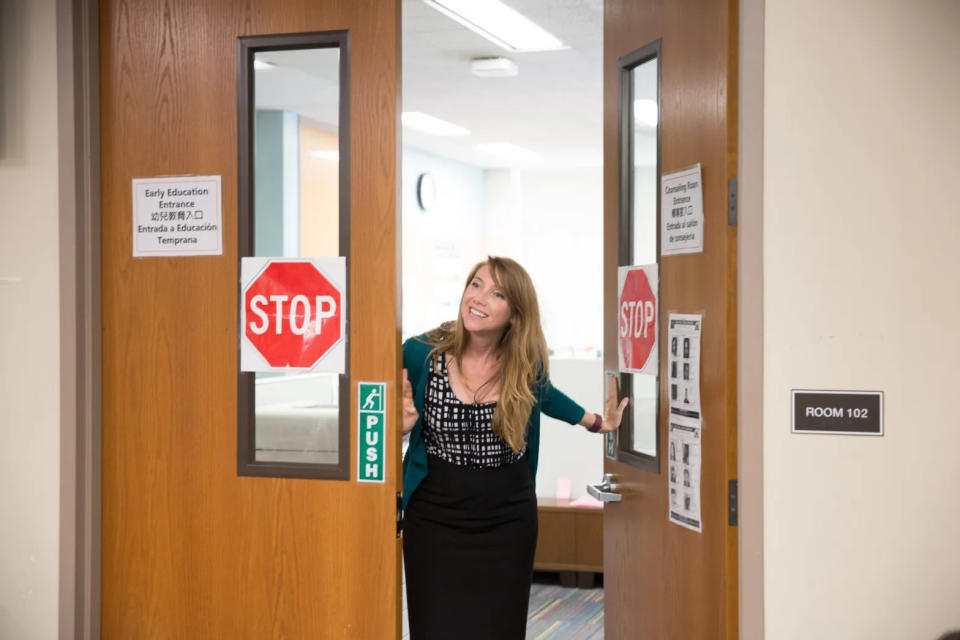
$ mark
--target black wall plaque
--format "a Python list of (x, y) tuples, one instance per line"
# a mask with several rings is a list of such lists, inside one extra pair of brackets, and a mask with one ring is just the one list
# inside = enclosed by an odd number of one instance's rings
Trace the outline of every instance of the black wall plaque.
[(814, 433), (860, 435), (883, 435), (883, 392), (873, 391), (792, 390), (792, 433)]

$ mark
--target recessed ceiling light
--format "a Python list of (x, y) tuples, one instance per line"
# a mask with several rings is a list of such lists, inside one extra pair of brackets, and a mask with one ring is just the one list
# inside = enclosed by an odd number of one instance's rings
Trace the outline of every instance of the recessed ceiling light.
[(652, 128), (656, 128), (658, 121), (658, 106), (655, 101), (648, 99), (639, 99), (634, 101), (633, 107), (634, 119), (636, 122)]
[(411, 111), (413, 112), (403, 112), (401, 117), (403, 126), (433, 135), (442, 136), (462, 136), (467, 135), (471, 132), (464, 128), (444, 120), (429, 115), (421, 112)]
[(254, 70), (260, 71), (272, 69), (276, 67), (276, 65), (272, 63), (259, 59), (255, 58), (253, 64)]
[(567, 48), (560, 40), (518, 12), (498, 0), (423, 0), (426, 4), (437, 10), (498, 45), (510, 51), (547, 51)]
[(484, 152), (504, 159), (524, 161), (538, 161), (542, 160), (542, 156), (532, 151), (509, 143), (485, 143), (477, 145), (478, 149)]
[(510, 59), (503, 57), (487, 57), (485, 58), (474, 58), (471, 62), (471, 72), (475, 75), (481, 77), (513, 77), (518, 75), (518, 66)]
[(339, 162), (339, 152), (335, 150), (316, 150), (308, 152), (310, 156), (316, 158), (330, 161)]

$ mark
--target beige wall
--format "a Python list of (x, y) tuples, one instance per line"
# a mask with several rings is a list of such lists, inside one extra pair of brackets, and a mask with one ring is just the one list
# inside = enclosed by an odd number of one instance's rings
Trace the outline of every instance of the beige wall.
[(307, 125), (300, 121), (300, 219), (301, 223), (299, 255), (309, 257), (340, 256), (339, 243), (339, 162), (310, 156), (311, 151), (335, 151), (339, 149), (338, 136)]
[[(764, 224), (764, 563), (766, 639), (933, 639), (948, 628), (960, 628), (960, 420), (957, 405), (960, 366), (960, 204), (960, 3), (953, 0), (767, 0), (765, 10)], [(885, 391), (885, 434), (882, 438), (790, 435), (790, 388), (877, 389)]]
[(0, 68), (3, 72), (0, 99), (0, 274), (0, 340), (0, 637), (20, 640), (49, 639), (57, 637), (58, 602), (60, 326), (59, 308), (56, 20), (54, 0), (17, 0), (0, 3)]

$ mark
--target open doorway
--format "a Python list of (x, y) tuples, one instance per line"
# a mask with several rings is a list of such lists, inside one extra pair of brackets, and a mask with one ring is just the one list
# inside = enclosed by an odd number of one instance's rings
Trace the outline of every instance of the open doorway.
[[(536, 42), (529, 51), (495, 28), (483, 28), (481, 15), (468, 15), (487, 3), (402, 0), (403, 89), (402, 180), (402, 335), (405, 340), (457, 317), (464, 281), (472, 266), (490, 255), (512, 257), (527, 269), (536, 287), (549, 354), (551, 383), (591, 412), (603, 407), (603, 227), (602, 106), (603, 0), (505, 0), (498, 10), (513, 10), (557, 40)], [(536, 489), (540, 527), (528, 618), (528, 638), (601, 638), (603, 632), (602, 549), (602, 507), (587, 495), (586, 486), (603, 476), (603, 437), (543, 415)], [(404, 638), (408, 638), (407, 612), (404, 606)], [(506, 27), (502, 14), (494, 24)]]

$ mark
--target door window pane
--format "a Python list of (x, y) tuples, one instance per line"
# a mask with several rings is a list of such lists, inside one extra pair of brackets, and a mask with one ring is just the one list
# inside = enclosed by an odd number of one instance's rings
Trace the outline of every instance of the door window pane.
[[(621, 166), (621, 199), (619, 264), (640, 266), (658, 263), (659, 159), (659, 63), (660, 47), (658, 41), (621, 59), (621, 104), (621, 160), (626, 166)], [(632, 398), (621, 430), (619, 458), (623, 461), (651, 471), (659, 471), (658, 432), (659, 373), (645, 374), (622, 373), (624, 391)]]
[[(240, 256), (279, 258), (321, 258), (347, 255), (349, 211), (340, 197), (348, 182), (347, 92), (340, 85), (345, 81), (347, 65), (344, 32), (241, 37), (241, 89)], [(347, 375), (292, 369), (240, 374), (239, 423), (240, 473), (255, 475), (348, 478), (349, 388)]]
[[(254, 56), (255, 83), (254, 208), (254, 255), (266, 257), (318, 257), (339, 255), (339, 148), (338, 125), (339, 87), (339, 48), (320, 48), (257, 52)], [(255, 373), (255, 461), (335, 464), (338, 458), (339, 396), (339, 374), (292, 371)]]

